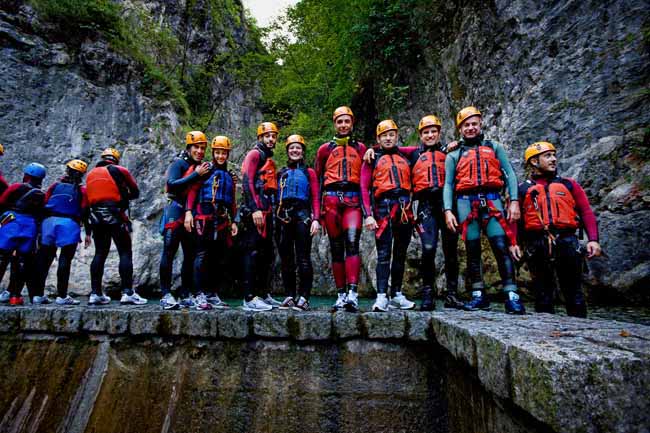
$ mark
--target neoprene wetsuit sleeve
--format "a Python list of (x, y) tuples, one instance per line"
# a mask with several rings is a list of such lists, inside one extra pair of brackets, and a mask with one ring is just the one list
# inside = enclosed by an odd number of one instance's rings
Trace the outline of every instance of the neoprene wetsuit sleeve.
[(500, 144), (496, 144), (495, 148), (495, 152), (497, 157), (506, 176), (507, 187), (506, 187), (511, 200), (512, 201), (518, 200), (518, 183), (516, 175), (508, 158), (504, 147)]
[(59, 182), (54, 182), (54, 183), (50, 185), (50, 186), (46, 192), (45, 197), (45, 202), (46, 204), (49, 200), (52, 194), (55, 187), (58, 183)]
[(447, 155), (445, 161), (445, 181), (443, 189), (443, 207), (444, 211), (453, 209), (454, 190), (455, 170), (456, 171), (457, 160), (459, 153), (459, 149), (448, 154)]
[(7, 189), (9, 185), (8, 183), (2, 174), (1, 172), (0, 174), (0, 194), (1, 194)]
[(198, 172), (194, 171), (184, 178), (183, 176), (189, 167), (188, 163), (179, 158), (172, 162), (168, 169), (167, 176), (167, 186), (170, 193), (177, 195), (183, 194), (185, 188), (199, 177)]
[(371, 165), (365, 162), (363, 162), (361, 169), (360, 184), (362, 204), (362, 208), (364, 216), (365, 217), (372, 215), (371, 209), (370, 188), (372, 180), (373, 169)]
[(312, 215), (312, 219), (318, 219), (320, 214), (320, 195), (318, 178), (314, 169), (308, 167), (307, 171), (309, 178), (310, 191), (311, 197)]
[(581, 219), (589, 241), (599, 241), (597, 221), (589, 202), (588, 198), (583, 188), (573, 179), (569, 178), (568, 180), (573, 184), (572, 194), (576, 203), (576, 209)]
[(246, 206), (252, 213), (258, 210), (262, 210), (261, 201), (255, 188), (255, 178), (260, 159), (260, 151), (253, 149), (247, 153), (247, 154), (242, 165), (242, 185), (243, 199)]
[(13, 205), (17, 198), (15, 198), (15, 192), (21, 187), (22, 183), (16, 183), (11, 185), (4, 191), (0, 197), (0, 207), (4, 210), (10, 206)]
[(121, 171), (124, 176), (124, 180), (127, 186), (129, 191), (129, 195), (128, 200), (133, 200), (139, 198), (139, 189), (137, 184), (134, 178), (131, 174), (126, 168), (121, 166), (116, 167)]
[(191, 186), (188, 192), (185, 205), (185, 211), (192, 210), (194, 210), (195, 204), (200, 186), (201, 186), (199, 182), (197, 182)]

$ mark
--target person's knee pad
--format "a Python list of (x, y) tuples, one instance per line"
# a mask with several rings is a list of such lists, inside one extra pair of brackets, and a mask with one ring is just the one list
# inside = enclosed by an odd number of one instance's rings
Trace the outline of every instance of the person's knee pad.
[(348, 255), (359, 255), (359, 250), (360, 230), (356, 228), (350, 228), (346, 230), (345, 237), (345, 249)]

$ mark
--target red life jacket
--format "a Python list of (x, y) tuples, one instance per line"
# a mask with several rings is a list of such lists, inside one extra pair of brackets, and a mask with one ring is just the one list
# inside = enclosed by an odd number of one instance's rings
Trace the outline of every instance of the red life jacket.
[(411, 189), (410, 165), (407, 159), (398, 153), (384, 154), (377, 159), (373, 172), (372, 181), (374, 196), (378, 197), (385, 193), (392, 191), (401, 189), (409, 192)]
[(261, 184), (261, 188), (263, 192), (277, 191), (278, 187), (276, 173), (276, 167), (274, 161), (270, 158), (266, 158), (266, 160), (258, 172), (258, 178)]
[(519, 192), (524, 196), (522, 213), (523, 213), (525, 230), (536, 231), (552, 228), (559, 229), (577, 229), (579, 225), (579, 219), (576, 209), (576, 203), (571, 191), (573, 186), (568, 180), (557, 177), (551, 181), (546, 185), (536, 184), (533, 180), (529, 179), (524, 183), (526, 190)]
[(472, 148), (461, 147), (460, 152), (460, 157), (456, 167), (456, 175), (455, 180), (457, 192), (464, 192), (473, 190), (479, 188), (490, 190), (498, 190), (502, 188), (504, 184), (501, 165), (496, 155), (493, 143), (484, 140), (483, 144)]
[(93, 168), (87, 175), (86, 184), (87, 193), (89, 204), (92, 205), (105, 202), (112, 202), (117, 203), (121, 201), (121, 195), (117, 184), (106, 166)]
[(425, 151), (420, 154), (412, 169), (413, 192), (416, 193), (426, 190), (430, 190), (435, 191), (443, 188), (445, 179), (445, 164), (446, 154), (440, 151), (437, 150), (433, 151)]
[(325, 164), (325, 179), (324, 184), (327, 185), (340, 182), (347, 182), (355, 184), (359, 184), (361, 170), (362, 160), (359, 154), (357, 144), (352, 142), (345, 146), (339, 146), (333, 141), (330, 145), (331, 151)]

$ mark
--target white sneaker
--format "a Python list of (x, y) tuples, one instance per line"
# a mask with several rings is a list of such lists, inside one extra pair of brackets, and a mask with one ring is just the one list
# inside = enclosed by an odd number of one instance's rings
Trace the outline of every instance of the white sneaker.
[(309, 311), (310, 309), (309, 303), (303, 296), (299, 297), (298, 301), (295, 306), (291, 307), (295, 310), (298, 311)]
[(387, 297), (385, 293), (379, 293), (381, 294), (377, 294), (377, 297), (372, 309), (375, 312), (384, 312), (388, 311), (388, 304), (389, 302)]
[(358, 295), (356, 291), (350, 290), (349, 289), (344, 306), (345, 310), (349, 312), (355, 313), (359, 311), (358, 306)]
[(198, 293), (194, 300), (195, 302), (195, 308), (198, 310), (210, 310), (212, 309), (212, 305), (207, 301), (207, 297), (202, 293)]
[(282, 304), (282, 302), (276, 300), (272, 297), (270, 293), (269, 293), (265, 299), (263, 301), (274, 308), (279, 308)]
[(111, 298), (109, 296), (102, 294), (101, 295), (91, 294), (89, 298), (88, 304), (91, 305), (105, 305), (110, 303), (111, 302)]
[(57, 305), (79, 305), (80, 301), (77, 300), (68, 295), (64, 298), (58, 297), (58, 295), (56, 299), (55, 302)]
[(393, 309), (410, 310), (415, 308), (415, 303), (409, 300), (400, 292), (396, 292), (395, 296), (392, 297), (389, 304), (389, 308)]
[(291, 297), (286, 297), (285, 299), (278, 308), (282, 310), (285, 310), (293, 308), (296, 305), (294, 299)]
[(127, 295), (125, 292), (120, 299), (120, 303), (124, 305), (142, 305), (147, 304), (147, 299), (144, 298), (139, 295), (134, 291), (131, 295)]
[(180, 306), (171, 293), (167, 293), (160, 301), (160, 305), (163, 309), (164, 310), (175, 310), (180, 308)]
[(52, 301), (45, 295), (43, 296), (34, 296), (32, 299), (32, 304), (37, 305), (41, 305), (50, 304)]
[(221, 300), (217, 294), (213, 294), (207, 297), (207, 302), (211, 304), (214, 308), (224, 309), (226, 308), (230, 308), (230, 306), (226, 303)]
[(10, 295), (9, 291), (5, 290), (4, 289), (1, 293), (0, 291), (0, 303), (8, 303), (10, 299)]
[(256, 296), (252, 300), (248, 302), (244, 300), (243, 304), (242, 309), (246, 311), (267, 311), (272, 310), (273, 307), (260, 298)]
[(338, 296), (336, 301), (333, 305), (332, 308), (334, 311), (343, 309), (347, 298), (346, 293), (340, 293), (339, 291)]

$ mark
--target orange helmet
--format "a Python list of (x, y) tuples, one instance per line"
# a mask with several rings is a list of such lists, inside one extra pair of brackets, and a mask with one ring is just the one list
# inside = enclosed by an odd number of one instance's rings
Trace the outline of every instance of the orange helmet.
[(418, 132), (421, 132), (424, 128), (432, 126), (437, 126), (439, 131), (441, 128), (441, 122), (439, 118), (437, 116), (433, 115), (426, 115), (419, 121), (418, 128)]
[(354, 122), (354, 115), (350, 107), (346, 106), (341, 106), (337, 108), (336, 108), (333, 113), (333, 121), (336, 121), (337, 118), (343, 115), (347, 115), (351, 116), (351, 117)]
[(296, 134), (292, 134), (294, 135), (291, 135), (287, 138), (285, 143), (285, 147), (288, 148), (289, 145), (293, 143), (297, 143), (301, 144), (304, 149), (306, 147), (304, 138), (300, 135)]
[(200, 131), (191, 131), (186, 134), (186, 145), (189, 146), (195, 144), (202, 143), (206, 143), (207, 145), (207, 139), (204, 133)]
[(1, 143), (0, 145), (0, 155), (3, 155), (4, 153), (4, 147)]
[(396, 124), (393, 120), (389, 119), (388, 120), (384, 120), (379, 123), (376, 128), (376, 136), (378, 137), (382, 134), (388, 131), (393, 130), (397, 131), (398, 129), (397, 125)]
[(224, 149), (229, 151), (232, 149), (232, 145), (230, 140), (228, 137), (224, 136), (215, 136), (212, 141), (211, 143), (211, 147), (213, 150), (216, 149)]
[(77, 159), (73, 159), (66, 164), (67, 167), (81, 173), (86, 173), (88, 164), (85, 162), (81, 160)]
[(464, 121), (470, 117), (477, 116), (482, 116), (481, 112), (477, 108), (473, 106), (469, 106), (464, 108), (459, 111), (456, 117), (456, 127), (459, 128)]
[(264, 122), (260, 123), (257, 129), (257, 137), (259, 137), (268, 132), (274, 132), (277, 134), (279, 131), (277, 127), (274, 123), (270, 122)]
[(529, 160), (533, 157), (537, 156), (543, 153), (550, 151), (556, 151), (554, 145), (548, 142), (542, 142), (536, 142), (530, 145), (525, 151), (525, 163), (528, 164)]
[(120, 157), (120, 153), (117, 149), (111, 148), (106, 148), (101, 154), (102, 159), (103, 158), (110, 158), (116, 161), (117, 162), (119, 162)]

